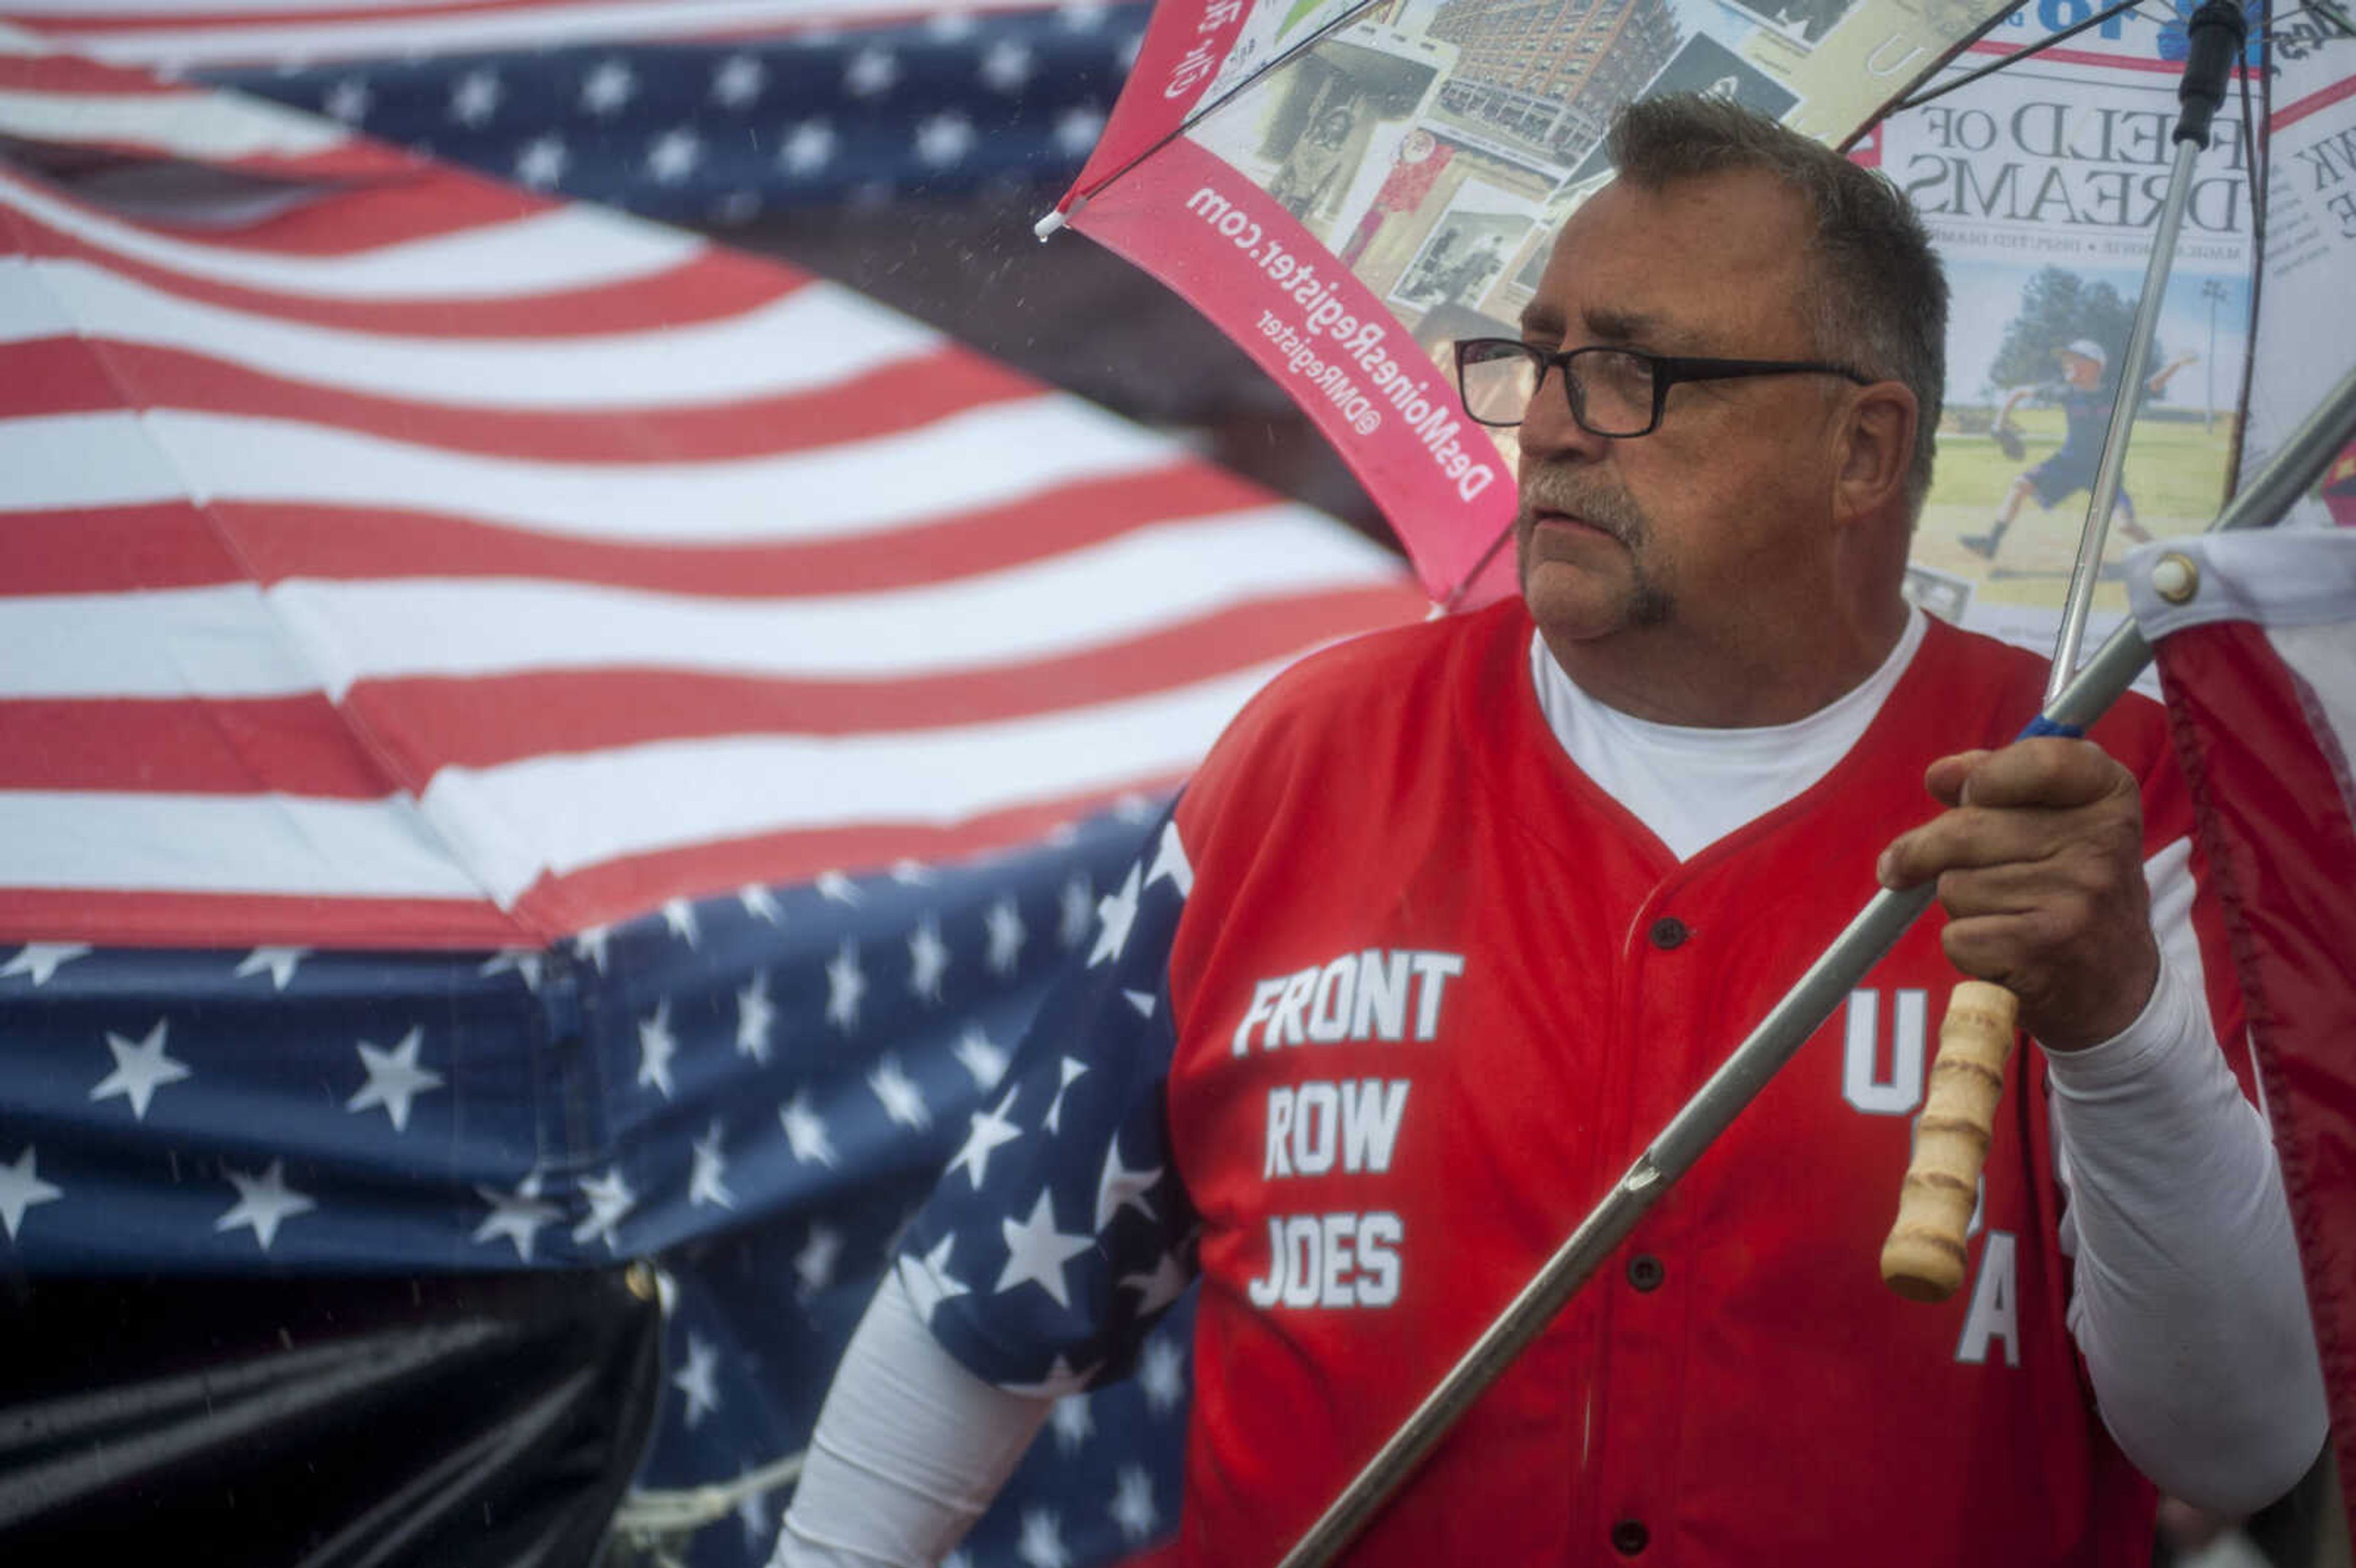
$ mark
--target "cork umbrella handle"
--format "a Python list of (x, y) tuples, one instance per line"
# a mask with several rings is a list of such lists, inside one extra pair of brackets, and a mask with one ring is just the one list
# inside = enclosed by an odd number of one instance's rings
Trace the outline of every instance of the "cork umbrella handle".
[(1916, 1125), (1914, 1154), (1901, 1188), (1898, 1215), (1880, 1255), (1881, 1275), (1891, 1290), (1909, 1300), (1944, 1302), (1961, 1286), (1966, 1265), (1965, 1239), (2003, 1087), (2003, 1071), (2014, 1047), (2018, 998), (2000, 986), (1968, 979), (1954, 987), (1941, 1029), (1938, 1053), (1929, 1074), (1926, 1104)]

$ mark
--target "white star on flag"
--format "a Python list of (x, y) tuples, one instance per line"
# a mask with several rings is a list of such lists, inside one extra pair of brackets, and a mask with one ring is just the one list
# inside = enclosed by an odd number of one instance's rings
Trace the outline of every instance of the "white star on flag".
[(950, 1275), (948, 1266), (954, 1239), (945, 1235), (922, 1258), (905, 1255), (898, 1260), (901, 1277), (911, 1304), (920, 1319), (929, 1324), (939, 1303), (969, 1294), (969, 1286)]
[(1086, 936), (1094, 914), (1096, 900), (1092, 882), (1086, 871), (1078, 871), (1066, 882), (1059, 894), (1058, 944), (1066, 951), (1075, 949)]
[(1173, 819), (1164, 825), (1151, 867), (1145, 878), (1144, 885), (1149, 888), (1159, 880), (1168, 876), (1183, 898), (1191, 896), (1193, 874), (1176, 823)]
[(688, 1349), (685, 1364), (669, 1381), (686, 1396), (682, 1420), (691, 1431), (698, 1425), (705, 1414), (717, 1411), (720, 1402), (714, 1381), (717, 1363), (715, 1348), (691, 1331), (686, 1337)]
[(909, 992), (925, 1002), (937, 1005), (941, 1002), (943, 981), (951, 955), (939, 933), (936, 916), (927, 913), (907, 942), (910, 957)]
[(746, 914), (773, 926), (782, 924), (783, 911), (772, 891), (762, 884), (749, 884), (738, 890), (738, 899)]
[(537, 1171), (528, 1174), (511, 1194), (477, 1184), (475, 1189), (491, 1211), (472, 1233), (472, 1241), (478, 1244), (503, 1238), (514, 1245), (519, 1262), (531, 1262), (537, 1230), (560, 1219), (558, 1207), (541, 1199), (541, 1175)]
[(1106, 9), (1099, 0), (1068, 0), (1057, 12), (1057, 19), (1064, 27), (1076, 31), (1092, 31), (1103, 25), (1106, 17)]
[(477, 69), (460, 78), (452, 93), (449, 107), (449, 117), (470, 127), (480, 127), (491, 119), (502, 97), (502, 88), (497, 74), (489, 69)]
[(1118, 1283), (1119, 1286), (1138, 1290), (1141, 1298), (1138, 1309), (1140, 1316), (1149, 1317), (1177, 1300), (1191, 1282), (1189, 1275), (1175, 1253), (1166, 1253), (1159, 1259), (1152, 1273), (1124, 1275)]
[[(675, 185), (683, 181), (700, 163), (702, 154), (702, 141), (693, 132), (682, 126), (665, 131), (649, 146), (646, 160), (647, 172), (660, 185)], [(695, 939), (691, 935), (688, 940), (692, 946)], [(674, 899), (673, 905), (682, 902)], [(667, 904), (667, 919), (670, 909)]]
[(877, 96), (888, 91), (897, 80), (900, 73), (897, 59), (889, 50), (871, 46), (861, 50), (852, 58), (844, 78), (844, 90), (854, 97), (865, 98)]
[(327, 116), (348, 124), (356, 124), (365, 118), (371, 104), (371, 95), (365, 81), (357, 78), (348, 78), (334, 83), (324, 96), (322, 108)]
[(1021, 1532), (1015, 1553), (1030, 1568), (1071, 1568), (1073, 1559), (1061, 1540), (1059, 1517), (1052, 1509), (1024, 1509), (1022, 1515)]
[(1151, 1019), (1157, 1004), (1157, 998), (1151, 993), (1124, 987), (1121, 996), (1141, 1018)]
[(677, 1041), (670, 1030), (669, 1019), (669, 998), (666, 997), (659, 1000), (655, 1015), (637, 1025), (641, 1056), (636, 1081), (638, 1087), (652, 1085), (668, 1100), (673, 1096), (673, 1085), (669, 1068), (677, 1050)]
[(1050, 1422), (1055, 1431), (1059, 1449), (1067, 1456), (1076, 1453), (1094, 1433), (1094, 1426), (1089, 1404), (1090, 1396), (1083, 1392), (1067, 1395), (1057, 1401), (1051, 1410)]
[(993, 1150), (1022, 1136), (1021, 1130), (1003, 1116), (1020, 1089), (1011, 1088), (996, 1105), (971, 1115), (969, 1137), (944, 1172), (965, 1169), (977, 1191), (984, 1185), (988, 1158)]
[(1070, 1301), (1064, 1270), (1068, 1260), (1090, 1250), (1094, 1243), (1092, 1236), (1066, 1234), (1055, 1229), (1050, 1194), (1043, 1189), (1030, 1216), (1023, 1221), (1002, 1219), (1000, 1226), (1010, 1254), (993, 1289), (1001, 1295), (1027, 1281), (1039, 1285), (1058, 1306), (1069, 1310)]
[(536, 137), (519, 147), (513, 165), (514, 178), (527, 187), (542, 190), (552, 188), (562, 178), (569, 161), (569, 150), (562, 138), (551, 133)]
[(690, 1207), (699, 1207), (708, 1203), (725, 1209), (734, 1208), (734, 1197), (725, 1185), (725, 1158), (722, 1147), (722, 1125), (714, 1121), (704, 1138), (691, 1140), (692, 1166), (689, 1190)]
[(712, 98), (727, 108), (741, 109), (759, 99), (768, 79), (768, 73), (763, 62), (753, 56), (739, 54), (730, 56), (720, 64), (713, 75), (711, 90)]
[(1090, 968), (1109, 958), (1118, 959), (1122, 954), (1138, 912), (1141, 886), (1142, 868), (1133, 862), (1119, 891), (1099, 901), (1098, 910), (1102, 924), (1087, 962)]
[(994, 91), (1010, 94), (1020, 91), (1030, 80), (1033, 69), (1032, 53), (1028, 47), (1018, 40), (1001, 39), (993, 43), (985, 53), (980, 69), (981, 80)]
[(596, 971), (602, 975), (606, 967), (611, 929), (609, 925), (600, 924), (584, 929), (573, 936), (573, 941), (576, 954), (589, 958)]
[(595, 1239), (604, 1241), (610, 1253), (618, 1253), (617, 1226), (636, 1207), (637, 1197), (616, 1165), (603, 1176), (579, 1178), (578, 1187), (590, 1206), (590, 1214), (572, 1229), (573, 1242), (584, 1245)]
[(517, 973), (531, 994), (539, 993), (542, 975), (544, 955), (538, 949), (506, 949), (498, 952), (478, 967), (477, 974), (484, 978), (508, 972)]
[(867, 985), (859, 963), (857, 944), (847, 936), (841, 943), (836, 957), (827, 964), (828, 997), (825, 1010), (826, 1019), (845, 1033), (856, 1032), (861, 1004)]
[(920, 1131), (930, 1127), (932, 1115), (917, 1085), (905, 1074), (895, 1054), (886, 1052), (867, 1077), (867, 1083), (883, 1105), (892, 1123)]
[(8, 1238), (13, 1243), (29, 1209), (40, 1204), (58, 1200), (63, 1196), (60, 1189), (38, 1178), (36, 1168), (36, 1147), (27, 1144), (12, 1165), (0, 1165), (0, 1224), (4, 1224)]
[(735, 1034), (735, 1051), (764, 1065), (769, 1061), (771, 1048), (770, 1034), (776, 1015), (768, 992), (769, 976), (766, 969), (755, 973), (750, 985), (735, 992), (739, 1015)]
[(626, 64), (617, 59), (608, 59), (600, 63), (584, 80), (581, 95), (582, 108), (601, 118), (612, 115), (625, 106), (635, 93), (637, 85), (634, 74)]
[(267, 972), (276, 991), (282, 992), (286, 989), (299, 963), (310, 955), (311, 949), (296, 947), (264, 947), (254, 949), (234, 970), (232, 977), (242, 978)]
[(371, 1107), (383, 1107), (396, 1133), (403, 1131), (415, 1096), (442, 1087), (445, 1080), (438, 1072), (417, 1066), (422, 1040), (422, 1026), (413, 1026), (391, 1051), (380, 1050), (365, 1040), (356, 1042), (367, 1082), (345, 1102), (347, 1111), (357, 1114)]
[(814, 1223), (804, 1245), (797, 1254), (793, 1264), (798, 1281), (798, 1295), (805, 1300), (831, 1284), (843, 1243), (843, 1236), (831, 1227)]
[(1141, 825), (1151, 819), (1159, 810), (1157, 804), (1149, 796), (1132, 792), (1123, 794), (1113, 803), (1112, 813), (1118, 819), (1127, 823)]
[(945, 168), (963, 161), (972, 148), (978, 137), (970, 119), (952, 111), (947, 111), (927, 117), (917, 125), (914, 146), (918, 161), (932, 168)]
[(838, 1162), (824, 1121), (809, 1104), (806, 1091), (797, 1091), (792, 1099), (780, 1108), (779, 1116), (791, 1151), (797, 1160), (806, 1163), (814, 1162), (831, 1168)]
[(952, 1050), (952, 1054), (973, 1079), (978, 1088), (985, 1092), (994, 1087), (1002, 1077), (1009, 1063), (1008, 1053), (994, 1044), (978, 1026), (968, 1026)]
[(240, 1200), (214, 1223), (217, 1233), (241, 1227), (251, 1228), (265, 1253), (271, 1248), (281, 1222), (317, 1207), (312, 1199), (285, 1186), (283, 1175), (283, 1160), (273, 1159), (262, 1173), (252, 1174), (223, 1168), (223, 1177), (239, 1189)]
[(1102, 1233), (1123, 1207), (1134, 1207), (1150, 1221), (1157, 1218), (1142, 1193), (1159, 1179), (1162, 1168), (1127, 1168), (1121, 1158), (1118, 1135), (1108, 1147), (1097, 1194), (1095, 1230)]
[[(804, 176), (813, 174), (825, 167), (834, 155), (836, 134), (824, 120), (812, 120), (798, 124), (780, 145), (779, 161), (790, 176)], [(824, 879), (820, 878), (820, 892), (825, 893)], [(841, 901), (856, 901), (850, 897)]]
[(691, 950), (700, 944), (700, 926), (693, 904), (686, 899), (675, 897), (663, 901), (661, 912), (667, 929), (685, 942)]
[(157, 1088), (192, 1077), (189, 1067), (166, 1053), (168, 1019), (161, 1019), (135, 1044), (110, 1031), (104, 1039), (116, 1061), (115, 1069), (91, 1089), (88, 1097), (92, 1103), (119, 1094), (129, 1098), (135, 1120), (143, 1121)]
[[(738, 1499), (734, 1510), (743, 1527), (747, 1553), (756, 1552), (770, 1532), (769, 1510), (766, 1494), (758, 1488), (744, 1489)], [(737, 1483), (740, 1488), (751, 1473), (748, 1467), (739, 1470)]]
[(1067, 110), (1058, 117), (1053, 130), (1054, 140), (1059, 151), (1071, 157), (1084, 156), (1094, 148), (1104, 128), (1105, 118), (1101, 112), (1087, 106), (1078, 106)]
[(931, 868), (924, 862), (911, 858), (903, 858), (893, 861), (887, 874), (895, 881), (904, 886), (918, 886), (930, 885), (935, 880)]
[(1147, 1342), (1141, 1360), (1138, 1375), (1150, 1412), (1157, 1415), (1166, 1414), (1185, 1393), (1184, 1352), (1166, 1335), (1157, 1335)]
[(1066, 1057), (1061, 1060), (1061, 1081), (1056, 1093), (1043, 1119), (1043, 1125), (1049, 1133), (1059, 1132), (1060, 1110), (1069, 1088), (1077, 1079), (1088, 1071), (1087, 1064), (1076, 1059)]
[(960, 42), (971, 37), (978, 29), (978, 24), (970, 15), (960, 11), (942, 11), (934, 13), (926, 22), (926, 31), (936, 40), (948, 43)]
[(89, 944), (31, 943), (21, 947), (0, 970), (0, 979), (20, 975), (29, 975), (32, 987), (37, 988), (47, 984), (60, 965), (91, 954), (92, 948)]
[(1109, 1507), (1109, 1513), (1126, 1539), (1132, 1546), (1143, 1543), (1154, 1531), (1159, 1520), (1150, 1477), (1142, 1467), (1127, 1464), (1117, 1472), (1115, 1498)]
[(990, 973), (1003, 977), (1012, 976), (1016, 969), (1021, 950), (1026, 940), (1027, 933), (1015, 901), (1010, 895), (991, 905), (984, 916), (986, 941), (985, 966)]
[[(823, 899), (853, 906), (861, 901), (862, 896), (853, 880), (839, 869), (821, 872), (815, 880), (815, 888)], [(832, 133), (824, 122), (809, 122), (798, 128), (793, 136), (798, 139), (806, 132), (815, 131), (831, 149)], [(794, 139), (788, 138), (788, 153)]]

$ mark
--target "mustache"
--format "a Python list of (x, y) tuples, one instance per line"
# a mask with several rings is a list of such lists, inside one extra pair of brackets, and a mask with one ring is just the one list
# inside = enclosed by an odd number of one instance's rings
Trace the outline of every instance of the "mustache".
[(1574, 516), (1630, 546), (1643, 542), (1648, 527), (1640, 507), (1622, 489), (1604, 482), (1589, 472), (1567, 466), (1550, 464), (1533, 467), (1522, 475), (1520, 484), (1520, 521), (1526, 526), (1540, 510)]

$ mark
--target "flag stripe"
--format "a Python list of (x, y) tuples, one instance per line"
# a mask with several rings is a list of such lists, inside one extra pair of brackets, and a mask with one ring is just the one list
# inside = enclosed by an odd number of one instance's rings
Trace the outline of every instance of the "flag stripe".
[(830, 830), (888, 823), (943, 827), (1049, 797), (1131, 787), (1137, 779), (1174, 775), (1189, 768), (1242, 704), (1276, 669), (1263, 667), (1148, 697), (992, 723), (851, 737), (738, 737), (656, 742), (584, 757), (552, 753), (487, 770), (443, 769), (421, 796), (423, 812), (504, 905), (545, 869), (561, 874), (631, 855), (690, 847), (778, 829)]
[(322, 694), (219, 701), (167, 699), (0, 700), (0, 790), (88, 790), (104, 793), (243, 794), (268, 787), (301, 796), (367, 800), (387, 796), (394, 784), (359, 744), (346, 720)]
[(1375, 616), (1410, 611), (1411, 590), (1383, 584), (1351, 593), (1315, 593), (1242, 605), (1173, 628), (1029, 663), (917, 679), (802, 682), (634, 668), (484, 677), (362, 682), (348, 695), (348, 710), (367, 729), (374, 752), (355, 742), (346, 719), (323, 694), (225, 699), (0, 699), (0, 787), (188, 794), (233, 793), (269, 787), (301, 795), (368, 799), (389, 792), (388, 763), (404, 784), (421, 784), (444, 764), (486, 768), (559, 751), (581, 754), (662, 740), (787, 733), (840, 737), (1006, 720), (1065, 709), (1140, 698), (1290, 656), (1306, 640), (1351, 635)]
[[(14, 370), (20, 352), (30, 367), (58, 357), (102, 359), (102, 370), (82, 363), (64, 368), (54, 383), (0, 390), (0, 419), (46, 407), (55, 413), (89, 412), (120, 406), (127, 393), (143, 406), (334, 428), (365, 436), (390, 431), (421, 448), (540, 463), (618, 468), (655, 462), (691, 463), (759, 459), (905, 433), (990, 403), (1037, 398), (1037, 386), (967, 355), (938, 347), (909, 359), (887, 341), (873, 346), (880, 364), (820, 387), (685, 406), (631, 409), (487, 409), (453, 400), (436, 402), (346, 392), (260, 373), (173, 351), (50, 341), (0, 351), (0, 363)], [(612, 395), (615, 383), (586, 378), (543, 383), (550, 394), (567, 385), (576, 396)]]
[(465, 875), (412, 801), (405, 798), (351, 801), (268, 795), (211, 796), (15, 790), (0, 792), (0, 841), (8, 845), (0, 889), (97, 890), (454, 899), (483, 896), (482, 885)]
[(36, 140), (66, 140), (113, 147), (154, 149), (182, 157), (240, 160), (265, 157), (301, 159), (338, 149), (350, 137), (333, 123), (284, 110), (266, 101), (228, 94), (202, 93), (172, 94), (36, 91), (0, 81), (0, 133)]
[(313, 946), (473, 950), (542, 944), (572, 928), (537, 925), (479, 899), (371, 898), (339, 892), (330, 896), (193, 893), (152, 890), (10, 888), (0, 901), (0, 942), (102, 942), (138, 947), (194, 948), (239, 947), (282, 942), (293, 932)]
[(705, 462), (644, 463), (626, 466), (511, 459), (447, 451), (375, 434), (184, 411), (25, 418), (0, 423), (0, 468), (23, 481), (0, 501), (0, 517), (12, 512), (145, 504), (192, 492), (202, 498), (385, 505), (433, 511), (461, 496), (477, 517), (579, 538), (689, 543), (802, 542), (901, 526), (955, 507), (1012, 501), (1064, 482), (1159, 465), (1168, 450), (1152, 437), (1067, 399), (1044, 396), (970, 408), (916, 430), (824, 448)]
[(987, 5), (932, 0), (618, 0), (615, 3), (532, 4), (530, 0), (479, 0), (455, 7), (425, 6), (388, 16), (354, 17), (345, 6), (286, 17), (257, 6), (208, 16), (156, 10), (149, 0), (130, 14), (89, 16), (74, 5), (14, 6), (12, 20), (44, 32), (61, 47), (124, 63), (177, 62), (217, 65), (295, 56), (310, 59), (397, 55), (427, 46), (444, 53), (588, 44), (604, 40), (764, 36), (822, 27), (872, 25), (963, 10), (1020, 10), (1044, 6), (1051, 0), (988, 0)]
[(365, 202), (318, 202), (308, 210), (240, 229), (230, 238), (196, 239), (185, 226), (162, 233), (1, 170), (0, 202), (100, 251), (203, 281), (317, 298), (413, 301), (476, 298), (609, 284), (664, 271), (696, 252), (703, 240), (592, 208), (552, 208), (485, 182), (428, 176), (369, 189)]
[[(0, 343), (49, 336), (63, 329), (109, 346), (111, 360), (138, 387), (143, 349), (179, 351), (158, 364), (202, 363), (242, 369), (270, 385), (336, 391), (411, 401), (432, 400), (477, 418), (486, 410), (570, 411), (637, 411), (776, 397), (826, 388), (946, 347), (940, 336), (830, 285), (795, 290), (740, 315), (624, 334), (573, 336), (562, 340), (450, 339), (440, 335), (406, 336), (275, 321), (263, 315), (177, 298), (85, 262), (34, 262), (34, 287), (22, 294), (48, 302), (29, 312), (0, 316)], [(1009, 386), (1021, 379), (967, 357)]]
[(29, 256), (83, 260), (173, 295), (298, 323), (399, 335), (432, 335), (456, 340), (487, 337), (508, 339), (647, 331), (744, 313), (811, 283), (791, 269), (707, 249), (682, 254), (662, 268), (633, 267), (619, 277), (523, 292), (485, 290), (480, 294), (412, 298), (322, 295), (247, 284), (179, 271), (150, 259), (113, 251), (1, 204)]
[[(700, 600), (594, 585), (503, 580), (292, 581), (265, 591), (245, 584), (111, 595), (54, 595), (0, 599), (0, 697), (22, 699), (274, 696), (323, 688), (335, 696), (359, 680), (643, 667), (806, 679), (900, 680), (999, 667), (1096, 649), (1255, 599), (1387, 585), (1396, 579), (1390, 561), (1372, 546), (1312, 523), (1293, 508), (1277, 507), (1205, 521), (1146, 526), (1089, 548), (1001, 571), (873, 593), (787, 600)], [(1255, 563), (1248, 575), (1229, 569), (1230, 560)]]
[(948, 513), (884, 534), (853, 536), (798, 546), (701, 546), (580, 540), (491, 526), (469, 518), (376, 508), (214, 501), (208, 517), (181, 503), (31, 513), (9, 519), (5, 586), (26, 593), (99, 592), (307, 577), (342, 580), (409, 576), (428, 560), (438, 575), (531, 578), (639, 587), (659, 592), (777, 597), (884, 590), (1002, 569), (1104, 540), (1140, 525), (1267, 507), (1267, 494), (1207, 465), (1182, 460), (1129, 473), (1057, 485), (1011, 503)]

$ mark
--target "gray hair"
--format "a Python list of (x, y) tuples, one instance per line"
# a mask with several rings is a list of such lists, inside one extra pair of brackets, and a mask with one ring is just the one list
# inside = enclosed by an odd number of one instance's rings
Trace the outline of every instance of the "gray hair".
[(1815, 353), (1875, 377), (1901, 381), (1914, 393), (1921, 411), (1906, 486), (1910, 512), (1918, 515), (1930, 485), (1944, 392), (1948, 286), (1921, 221), (1894, 184), (1807, 137), (1722, 98), (1668, 96), (1628, 104), (1611, 127), (1607, 149), (1619, 176), (1647, 190), (1708, 174), (1752, 170), (1772, 173), (1804, 199), (1814, 219), (1813, 276), (1801, 306), (1810, 318)]

